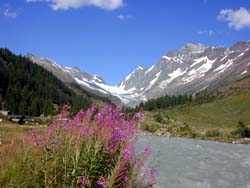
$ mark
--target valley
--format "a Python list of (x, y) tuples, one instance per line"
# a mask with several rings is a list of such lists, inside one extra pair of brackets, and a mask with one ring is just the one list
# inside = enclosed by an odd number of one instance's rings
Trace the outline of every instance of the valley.
[(176, 106), (176, 107), (168, 109), (158, 109), (145, 112), (145, 119), (142, 125), (143, 129), (156, 135), (162, 135), (176, 137), (185, 137), (209, 140), (222, 141), (232, 143), (249, 143), (250, 139), (245, 139), (235, 133), (239, 122), (244, 122), (242, 123), (249, 127), (250, 123), (250, 109), (248, 104), (250, 104), (250, 77), (246, 77), (242, 79), (227, 85), (207, 94), (208, 100), (201, 102), (196, 99), (190, 103)]
[(250, 25), (250, 1), (242, 0), (199, 0), (195, 1), (179, 0), (165, 0), (144, 1), (122, 0), (0, 0), (0, 7), (0, 188), (250, 188)]
[(166, 95), (193, 94), (199, 91), (206, 90), (211, 91), (232, 82), (240, 79), (250, 74), (250, 42), (245, 42), (241, 41), (236, 43), (232, 47), (228, 48), (217, 46), (207, 46), (200, 44), (193, 44), (189, 43), (177, 50), (169, 52), (165, 55), (163, 55), (157, 63), (148, 68), (140, 66), (127, 76), (118, 84), (114, 86), (111, 86), (106, 83), (102, 77), (95, 75), (91, 75), (85, 72), (81, 72), (78, 68), (74, 68), (66, 67), (46, 58), (40, 58), (30, 54), (26, 55), (31, 61), (43, 67), (52, 73), (63, 82), (73, 82), (78, 84), (82, 87), (106, 96), (113, 96), (117, 98), (125, 105), (134, 107), (142, 101), (146, 101), (150, 99)]

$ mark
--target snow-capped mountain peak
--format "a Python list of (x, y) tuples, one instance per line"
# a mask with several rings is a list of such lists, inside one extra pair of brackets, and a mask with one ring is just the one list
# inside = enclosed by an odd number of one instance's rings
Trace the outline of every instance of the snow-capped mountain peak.
[(133, 106), (139, 103), (139, 102), (165, 95), (190, 94), (192, 94), (203, 89), (213, 90), (225, 84), (243, 77), (250, 74), (250, 42), (238, 42), (230, 48), (226, 48), (219, 46), (213, 46), (209, 47), (202, 44), (195, 44), (189, 43), (185, 45), (178, 50), (170, 52), (162, 56), (157, 64), (153, 65), (149, 68), (145, 68), (141, 66), (138, 67), (124, 78), (117, 86), (110, 86), (99, 76), (81, 72), (78, 68), (74, 67), (72, 68), (61, 65), (51, 60), (42, 58), (38, 58), (32, 55), (27, 55), (33, 62), (38, 64), (49, 70), (57, 76), (57, 77), (65, 82), (74, 82), (80, 85), (102, 93), (115, 96), (119, 98), (127, 105)]
[(226, 48), (219, 46), (206, 46), (202, 44), (195, 44), (189, 43), (180, 48), (179, 50), (170, 52), (162, 56), (159, 62), (149, 68), (144, 68), (140, 71), (134, 71), (119, 84), (119, 86), (126, 91), (132, 88), (137, 88), (133, 91), (138, 97), (136, 101), (146, 100), (168, 94), (169, 95), (174, 95), (187, 93), (188, 94), (192, 94), (203, 89), (213, 90), (220, 86), (243, 77), (243, 76), (250, 75), (250, 42), (238, 42), (230, 48)]

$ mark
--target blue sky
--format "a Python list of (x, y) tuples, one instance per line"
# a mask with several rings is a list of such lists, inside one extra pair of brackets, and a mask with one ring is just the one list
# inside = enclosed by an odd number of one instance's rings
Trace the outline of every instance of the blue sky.
[(0, 47), (6, 47), (18, 54), (25, 54), (29, 52), (40, 57), (44, 57), (52, 59), (61, 64), (69, 66), (77, 66), (83, 71), (102, 76), (108, 83), (113, 85), (119, 82), (139, 65), (149, 67), (159, 61), (160, 57), (169, 51), (174, 50), (179, 48), (188, 42), (210, 45), (230, 46), (237, 41), (244, 40), (250, 40), (250, 0), (95, 0), (76, 0), (72, 1), (68, 0), (0, 0)]

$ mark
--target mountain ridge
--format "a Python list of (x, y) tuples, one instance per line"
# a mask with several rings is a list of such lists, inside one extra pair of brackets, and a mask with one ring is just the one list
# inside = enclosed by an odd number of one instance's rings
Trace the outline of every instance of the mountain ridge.
[(0, 109), (8, 110), (12, 113), (17, 114), (33, 116), (38, 116), (42, 114), (47, 115), (55, 114), (60, 112), (61, 108), (64, 104), (68, 104), (72, 105), (72, 112), (76, 113), (81, 109), (86, 109), (92, 104), (93, 98), (87, 93), (82, 90), (81, 94), (76, 93), (76, 88), (69, 87), (51, 73), (40, 66), (32, 62), (28, 59), (22, 56), (17, 56), (7, 49), (0, 48)]
[[(245, 76), (250, 74), (250, 42), (239, 41), (229, 48), (227, 48), (220, 46), (206, 46), (202, 44), (196, 44), (188, 43), (177, 50), (169, 52), (162, 56), (157, 63), (148, 68), (139, 65), (135, 70), (124, 78), (120, 83), (115, 86), (111, 86), (106, 83), (103, 78), (83, 72), (76, 68), (72, 68), (61, 66), (60, 72), (65, 74), (56, 76), (63, 80), (70, 81), (99, 92), (119, 98), (125, 105), (134, 106), (140, 102), (166, 95), (189, 94), (193, 94), (205, 89), (209, 90), (213, 90), (230, 82), (240, 79)], [(44, 63), (50, 60), (43, 59), (33, 56), (28, 56), (33, 62), (41, 65), (53, 72), (54, 67), (60, 67), (52, 61), (50, 67), (45, 67)], [(54, 71), (54, 74), (59, 74)]]

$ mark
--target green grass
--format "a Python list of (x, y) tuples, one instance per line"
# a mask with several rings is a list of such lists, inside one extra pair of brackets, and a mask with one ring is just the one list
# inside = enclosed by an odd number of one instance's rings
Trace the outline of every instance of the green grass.
[(239, 121), (241, 121), (248, 125), (250, 124), (250, 92), (242, 92), (222, 98), (218, 98), (212, 102), (200, 104), (190, 104), (179, 106), (169, 110), (165, 110), (161, 109), (155, 111), (149, 112), (145, 112), (145, 116), (144, 120), (141, 125), (141, 128), (146, 131), (162, 135), (169, 135), (175, 137), (185, 137), (201, 139), (222, 141), (231, 142), (235, 140), (242, 139), (237, 135), (231, 133), (235, 131)]
[(20, 171), (17, 170), (19, 163), (23, 160), (24, 156), (29, 149), (30, 145), (25, 144), (24, 137), (30, 130), (34, 130), (35, 129), (39, 131), (43, 131), (44, 127), (34, 126), (36, 127), (28, 126), (21, 126), (17, 124), (14, 124), (5, 120), (1, 126), (0, 124), (0, 135), (3, 140), (1, 141), (0, 146), (0, 187), (2, 188), (6, 188), (10, 187), (13, 177), (17, 177), (20, 175)]
[(194, 104), (190, 105), (186, 105), (176, 108), (172, 110), (166, 111), (166, 114), (179, 121), (185, 122), (192, 127), (201, 128), (233, 128), (237, 125), (240, 120), (247, 123), (250, 122), (250, 93), (243, 93), (228, 97), (224, 99), (218, 99), (212, 102), (203, 104), (195, 105)]

